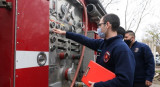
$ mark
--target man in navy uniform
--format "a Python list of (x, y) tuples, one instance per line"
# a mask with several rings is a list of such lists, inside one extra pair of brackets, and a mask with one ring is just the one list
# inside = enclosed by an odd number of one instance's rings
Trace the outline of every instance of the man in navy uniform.
[(119, 35), (122, 35), (124, 39), (125, 35), (125, 29), (124, 28), (120, 26), (117, 31), (118, 36)]
[(122, 35), (117, 35), (117, 31), (119, 27), (120, 23), (119, 17), (117, 15), (113, 14), (108, 14), (101, 18), (101, 19), (98, 25), (99, 26), (98, 30), (98, 34), (101, 38), (105, 38), (103, 39), (92, 39), (79, 34), (77, 34), (70, 32), (63, 31), (59, 29), (53, 29), (53, 32), (63, 35), (66, 35), (66, 37), (84, 45), (91, 49), (92, 49), (98, 52), (99, 55), (96, 60), (97, 63), (115, 73), (116, 74), (116, 78), (113, 79), (108, 81), (102, 82), (89, 82), (91, 85), (91, 87), (132, 87), (134, 78), (135, 65), (135, 61), (134, 56), (130, 49), (129, 48), (125, 43), (123, 40), (123, 39)]
[(125, 35), (124, 40), (126, 43), (131, 49), (133, 53), (135, 58), (136, 64), (135, 72), (134, 83), (133, 87), (148, 87), (152, 85), (152, 80), (154, 76), (155, 71), (155, 67), (154, 58), (152, 53), (149, 47), (150, 46), (148, 46), (145, 44), (135, 41), (135, 33), (133, 31), (129, 30), (127, 31), (126, 31)]

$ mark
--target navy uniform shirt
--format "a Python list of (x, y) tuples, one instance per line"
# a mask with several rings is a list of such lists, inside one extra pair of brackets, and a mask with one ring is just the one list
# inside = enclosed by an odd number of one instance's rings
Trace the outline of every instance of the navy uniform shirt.
[(131, 48), (132, 51), (135, 57), (136, 64), (135, 73), (135, 78), (134, 82), (145, 82), (147, 80), (152, 82), (152, 80), (154, 76), (155, 71), (155, 67), (154, 58), (152, 53), (149, 47), (148, 45), (147, 47), (147, 45), (136, 41)]
[(135, 62), (134, 56), (133, 54), (129, 48), (125, 43), (126, 42), (122, 41), (122, 36), (120, 35), (116, 36), (106, 40), (100, 39), (92, 39), (79, 34), (77, 34), (70, 32), (66, 32), (66, 37), (84, 45), (98, 52), (99, 56), (97, 58), (96, 62), (104, 67), (108, 69), (116, 74), (116, 78), (113, 79), (105, 82), (98, 82), (94, 84), (94, 87), (132, 87), (134, 78)]

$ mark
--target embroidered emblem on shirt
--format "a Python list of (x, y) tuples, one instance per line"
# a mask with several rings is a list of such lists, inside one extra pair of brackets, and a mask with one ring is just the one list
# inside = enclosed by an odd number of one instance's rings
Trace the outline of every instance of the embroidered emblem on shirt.
[(139, 48), (135, 48), (134, 52), (138, 52), (139, 50)]
[(108, 62), (110, 58), (110, 54), (109, 51), (107, 51), (104, 56), (104, 62), (107, 63)]

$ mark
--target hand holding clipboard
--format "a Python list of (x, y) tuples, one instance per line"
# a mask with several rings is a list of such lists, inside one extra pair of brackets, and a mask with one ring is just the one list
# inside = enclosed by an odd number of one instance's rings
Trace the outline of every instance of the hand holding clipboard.
[(82, 82), (84, 82), (88, 87), (91, 85), (87, 82), (89, 81), (94, 82), (107, 81), (112, 79), (116, 77), (116, 75), (112, 72), (98, 64), (93, 61), (90, 61), (90, 62), (82, 78)]

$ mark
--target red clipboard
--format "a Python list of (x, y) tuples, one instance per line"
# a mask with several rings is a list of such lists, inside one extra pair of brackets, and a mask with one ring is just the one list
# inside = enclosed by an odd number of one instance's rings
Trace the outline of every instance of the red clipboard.
[(94, 82), (107, 81), (112, 79), (116, 77), (116, 75), (112, 72), (98, 64), (93, 61), (90, 61), (90, 62), (81, 80), (83, 81), (81, 82), (84, 82), (88, 87), (91, 85), (87, 82), (89, 81)]

